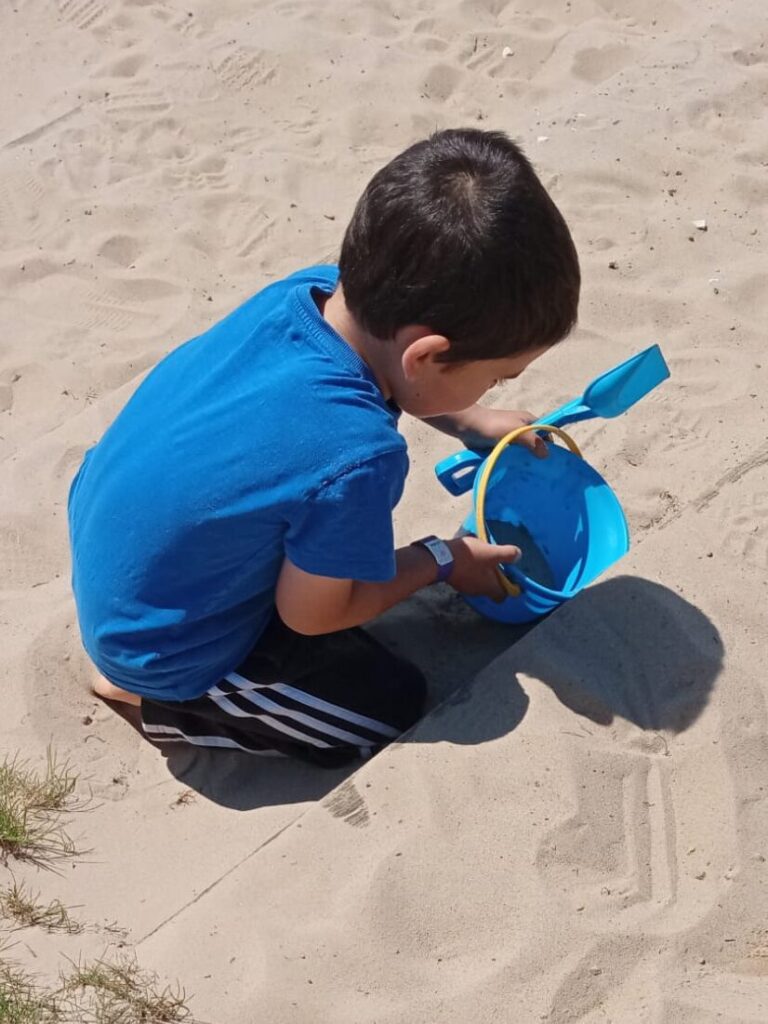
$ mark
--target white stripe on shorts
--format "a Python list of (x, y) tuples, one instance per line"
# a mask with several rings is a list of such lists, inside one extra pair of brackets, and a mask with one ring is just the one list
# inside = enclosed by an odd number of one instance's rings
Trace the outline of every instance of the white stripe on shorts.
[(330, 748), (331, 744), (293, 728), (269, 715), (261, 713), (252, 714), (240, 708), (229, 699), (233, 694), (226, 695), (215, 686), (208, 690), (206, 695), (228, 713), (238, 718), (256, 718), (277, 731), (281, 732), (300, 742), (323, 748)]
[(184, 733), (178, 728), (174, 726), (166, 726), (142, 723), (145, 732), (156, 736), (164, 742), (187, 742), (191, 744), (209, 747), (236, 748), (256, 756), (279, 757), (288, 757), (283, 752), (271, 749), (257, 750), (243, 746), (230, 738), (216, 735), (208, 736), (189, 735)]
[[(352, 733), (311, 716), (303, 712), (288, 708), (272, 700), (263, 693), (252, 690), (241, 690), (240, 695), (255, 705), (267, 711), (290, 719), (343, 742), (355, 746), (371, 746), (371, 740)], [(222, 691), (215, 686), (207, 691), (207, 695), (223, 708), (233, 703), (227, 699), (233, 695)], [(263, 715), (254, 713), (252, 717), (263, 719)], [(243, 714), (242, 709), (237, 709)]]
[(397, 738), (401, 731), (389, 725), (324, 700), (285, 683), (278, 683), (267, 685), (259, 684), (247, 679), (236, 672), (232, 672), (225, 676), (226, 680), (235, 684), (245, 697), (253, 690), (275, 690), (307, 706), (369, 729), (391, 738)]

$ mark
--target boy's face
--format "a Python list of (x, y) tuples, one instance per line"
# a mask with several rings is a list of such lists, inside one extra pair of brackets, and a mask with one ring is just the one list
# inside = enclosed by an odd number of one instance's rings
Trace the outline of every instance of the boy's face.
[(445, 339), (438, 336), (426, 336), (403, 349), (401, 361), (402, 375), (393, 390), (395, 400), (403, 411), (420, 418), (459, 412), (472, 406), (497, 384), (517, 377), (547, 349), (539, 349), (500, 359), (455, 363), (440, 362), (438, 356), (450, 346)]

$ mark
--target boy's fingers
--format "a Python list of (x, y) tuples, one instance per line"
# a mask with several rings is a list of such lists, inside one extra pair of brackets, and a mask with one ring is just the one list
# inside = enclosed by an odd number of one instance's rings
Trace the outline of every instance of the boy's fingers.
[(537, 433), (534, 433), (533, 453), (539, 458), (546, 458), (549, 454), (548, 446), (544, 437)]
[(521, 557), (521, 551), (519, 547), (508, 545), (494, 546), (494, 553), (496, 561), (503, 563), (516, 563)]
[(548, 447), (544, 438), (537, 431), (532, 431), (520, 436), (517, 442), (526, 447), (535, 455), (540, 458), (545, 458), (548, 454)]

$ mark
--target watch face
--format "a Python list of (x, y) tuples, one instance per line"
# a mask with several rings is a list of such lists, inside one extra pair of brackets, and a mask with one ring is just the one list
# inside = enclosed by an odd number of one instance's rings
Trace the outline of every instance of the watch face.
[(447, 546), (444, 542), (438, 540), (429, 543), (429, 547), (439, 565), (442, 566), (449, 564), (452, 560), (452, 556)]

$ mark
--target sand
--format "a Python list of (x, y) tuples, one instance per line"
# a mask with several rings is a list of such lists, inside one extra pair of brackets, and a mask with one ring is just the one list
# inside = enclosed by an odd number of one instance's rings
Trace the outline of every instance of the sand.
[[(3, 634), (1, 748), (42, 762), (49, 742), (78, 769), (91, 808), (68, 823), (86, 854), (54, 874), (11, 862), (15, 876), (74, 907), (89, 929), (75, 937), (16, 932), (14, 955), (45, 978), (70, 958), (134, 949), (142, 964), (184, 984), (200, 1020), (372, 1024), (531, 1022), (602, 1024), (739, 1024), (768, 1021), (768, 745), (764, 664), (768, 510), (766, 197), (768, 61), (764, 6), (756, 1), (544, 0), (530, 10), (495, 0), (369, 3), (123, 2), (14, 0), (0, 11), (0, 550)], [(491, 401), (540, 413), (577, 394), (592, 376), (654, 341), (662, 344), (673, 378), (625, 417), (573, 428), (587, 456), (620, 494), (632, 529), (633, 550), (612, 573), (529, 632), (478, 621), (448, 589), (419, 596), (374, 628), (397, 647), (414, 653), (429, 675), (432, 711), (412, 734), (353, 774), (177, 749), (166, 759), (90, 693), (68, 585), (66, 489), (81, 458), (157, 359), (278, 275), (333, 256), (357, 195), (374, 170), (408, 143), (439, 126), (501, 127), (523, 144), (571, 225), (583, 265), (584, 293), (579, 330)], [(468, 506), (440, 491), (431, 467), (453, 444), (421, 424), (408, 423), (413, 471), (396, 523), (399, 538), (455, 532)]]

